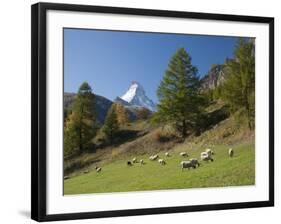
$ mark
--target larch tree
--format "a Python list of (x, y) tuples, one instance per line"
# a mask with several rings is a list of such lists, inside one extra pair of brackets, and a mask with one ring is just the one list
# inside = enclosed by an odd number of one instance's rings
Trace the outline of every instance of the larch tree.
[(96, 132), (96, 127), (95, 104), (95, 98), (91, 88), (88, 83), (84, 82), (80, 87), (77, 94), (73, 107), (72, 112), (67, 118), (65, 123), (64, 134), (64, 146), (66, 154), (72, 154), (76, 152), (82, 153), (86, 149), (91, 145), (91, 139), (95, 136)]
[(197, 68), (191, 64), (191, 58), (185, 50), (184, 48), (178, 49), (169, 62), (168, 67), (158, 88), (157, 93), (159, 101), (157, 111), (154, 116), (154, 120), (161, 122), (166, 122), (174, 125), (177, 130), (179, 131), (182, 137), (186, 137), (188, 131), (198, 131), (198, 126), (203, 112), (204, 98), (200, 94), (199, 88), (200, 84), (199, 78), (197, 75)]
[(118, 132), (119, 128), (119, 126), (117, 116), (115, 109), (115, 104), (112, 104), (112, 105), (108, 111), (105, 119), (104, 124), (102, 128), (102, 132), (103, 132), (107, 141), (111, 144), (114, 140)]
[(128, 121), (128, 114), (125, 108), (122, 104), (118, 103), (114, 103), (113, 105), (117, 116), (117, 120), (119, 125), (123, 125), (127, 123)]
[(226, 78), (224, 84), (223, 83), (222, 97), (231, 107), (232, 111), (236, 111), (241, 108), (245, 109), (248, 121), (248, 126), (250, 129), (254, 129), (255, 107), (255, 47), (253, 39), (249, 39), (241, 38), (237, 43), (234, 54), (234, 59), (228, 60), (226, 62)]

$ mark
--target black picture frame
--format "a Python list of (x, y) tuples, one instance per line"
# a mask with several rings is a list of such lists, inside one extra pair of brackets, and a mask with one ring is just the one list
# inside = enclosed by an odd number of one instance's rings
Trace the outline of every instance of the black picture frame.
[[(32, 177), (31, 184), (31, 218), (37, 221), (72, 220), (77, 219), (125, 216), (155, 214), (215, 210), (262, 207), (274, 206), (274, 18), (266, 17), (261, 17), (202, 13), (175, 11), (154, 10), (146, 9), (110, 7), (82, 5), (47, 3), (38, 3), (33, 5), (32, 4), (31, 23), (32, 28), (31, 32), (32, 40), (31, 56), (32, 62), (31, 66), (32, 86), (31, 92), (32, 97), (31, 114), (32, 139), (31, 172)], [(136, 209), (92, 212), (61, 214), (54, 214), (50, 215), (46, 214), (46, 129), (47, 125), (46, 118), (46, 40), (46, 12), (49, 10), (57, 10), (81, 12), (94, 12), (118, 14), (165, 17), (202, 19), (209, 20), (225, 21), (246, 22), (263, 23), (269, 25), (269, 107), (269, 200), (263, 201), (236, 203), (214, 204), (190, 206), (167, 207)]]

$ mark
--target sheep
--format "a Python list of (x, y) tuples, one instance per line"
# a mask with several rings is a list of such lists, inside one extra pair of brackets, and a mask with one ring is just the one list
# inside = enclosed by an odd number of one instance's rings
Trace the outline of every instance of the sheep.
[(142, 165), (144, 165), (144, 162), (142, 158), (140, 161), (141, 166)]
[(234, 151), (231, 147), (228, 152), (229, 156), (229, 157), (233, 157), (234, 155)]
[(127, 165), (130, 166), (132, 166), (132, 162), (131, 161), (127, 161)]
[(188, 154), (186, 152), (182, 152), (181, 151), (180, 156), (184, 157), (188, 157)]
[(159, 156), (156, 154), (157, 155), (153, 155), (148, 158), (152, 161), (155, 161)]
[(192, 161), (181, 161), (180, 165), (181, 164), (182, 171), (184, 170), (182, 169), (188, 168), (189, 171), (190, 168), (194, 168), (195, 170), (196, 166)]
[(209, 161), (213, 162), (213, 159), (210, 153), (204, 152), (202, 152), (201, 155), (201, 160), (204, 161)]
[(159, 159), (158, 161), (160, 164), (161, 165), (165, 165), (166, 163), (163, 159)]
[(97, 167), (97, 165), (95, 168), (97, 173), (101, 172), (102, 168), (101, 167)]
[(166, 152), (165, 155), (166, 157), (170, 157), (170, 153), (168, 152)]
[(137, 158), (135, 156), (132, 160), (133, 163), (137, 163)]
[(214, 151), (208, 148), (208, 149), (205, 150), (205, 152), (206, 152), (210, 155), (214, 155)]
[(199, 168), (200, 164), (197, 158), (192, 158), (188, 161), (191, 161), (192, 164), (195, 165), (196, 168), (196, 164)]

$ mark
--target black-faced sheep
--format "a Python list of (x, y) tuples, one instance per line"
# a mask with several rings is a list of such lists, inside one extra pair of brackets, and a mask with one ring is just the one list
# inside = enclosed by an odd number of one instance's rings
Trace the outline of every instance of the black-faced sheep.
[(132, 166), (132, 162), (131, 161), (127, 161), (127, 165), (130, 166)]
[(207, 149), (204, 151), (211, 155), (214, 155), (214, 151), (210, 149)]
[(152, 161), (156, 160), (159, 156), (156, 154), (157, 155), (153, 155), (148, 158)]
[(102, 168), (101, 167), (97, 167), (97, 165), (95, 168), (97, 173), (101, 172)]
[(186, 152), (182, 152), (181, 151), (180, 156), (184, 157), (188, 157), (188, 154)]
[(211, 155), (211, 153), (203, 152), (201, 154), (201, 160), (204, 161), (209, 161), (213, 162), (214, 161)]
[(162, 165), (166, 165), (166, 163), (163, 159), (159, 159), (158, 162)]
[(233, 157), (234, 155), (234, 151), (231, 147), (228, 152), (229, 156), (229, 157)]
[(184, 168), (185, 170), (187, 167), (188, 171), (190, 168), (194, 168), (195, 170), (196, 166), (192, 161), (181, 161), (180, 165), (181, 163), (182, 172)]
[(191, 161), (192, 164), (196, 166), (195, 167), (197, 166), (198, 168), (200, 165), (200, 164), (197, 158), (192, 158), (188, 161)]
[(170, 157), (171, 156), (169, 152), (166, 152), (165, 155), (166, 157)]

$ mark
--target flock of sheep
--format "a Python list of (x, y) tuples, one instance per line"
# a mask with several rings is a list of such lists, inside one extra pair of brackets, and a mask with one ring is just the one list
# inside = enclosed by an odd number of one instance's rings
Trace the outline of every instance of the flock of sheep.
[[(181, 169), (183, 170), (187, 168), (188, 170), (191, 168), (195, 168), (200, 166), (200, 164), (197, 158), (191, 158), (191, 159), (183, 161), (180, 162)], [(200, 154), (201, 161), (209, 161), (213, 162), (214, 161), (213, 156), (215, 154), (213, 150), (210, 149), (206, 149), (205, 151)], [(149, 160), (154, 161), (158, 160), (159, 164), (162, 165), (166, 165), (166, 161), (164, 159), (160, 158), (158, 154), (156, 154), (149, 157)], [(133, 166), (134, 163), (138, 163), (138, 162), (142, 165), (144, 165), (145, 164), (143, 159), (142, 159), (138, 161), (137, 158), (133, 158), (132, 160), (127, 161), (127, 165), (129, 166)], [(234, 156), (234, 151), (231, 147), (228, 151), (229, 158)], [(187, 152), (180, 152), (180, 156), (183, 157), (188, 157), (188, 156)], [(170, 157), (172, 155), (168, 152), (166, 152), (165, 155), (166, 157)]]
[[(180, 162), (180, 164), (182, 171), (185, 169), (195, 168), (200, 166), (200, 164), (197, 158), (191, 158), (191, 159), (183, 161)], [(207, 149), (203, 152), (201, 152), (200, 157), (201, 157), (201, 161), (209, 161), (213, 162), (214, 161), (213, 156), (215, 154), (213, 150), (209, 149)], [(164, 159), (160, 158), (158, 154), (156, 154), (149, 157), (149, 160), (154, 161), (158, 160), (159, 164), (162, 165), (166, 165), (166, 161)], [(138, 163), (139, 163), (142, 165), (146, 164), (145, 163), (143, 159), (141, 159), (138, 161), (136, 157), (131, 160), (127, 161), (127, 165), (129, 166), (133, 166), (133, 164)], [(231, 147), (228, 152), (229, 157), (233, 157), (234, 155), (234, 151)], [(179, 156), (180, 155), (182, 157), (188, 157), (188, 156), (187, 152), (180, 152)], [(100, 173), (102, 170), (102, 168), (100, 167), (95, 166), (95, 169), (97, 173)], [(166, 152), (165, 155), (166, 157), (170, 157), (172, 155), (168, 152)], [(86, 173), (90, 172), (87, 170), (83, 172)], [(69, 177), (67, 176), (63, 179), (68, 179)]]

